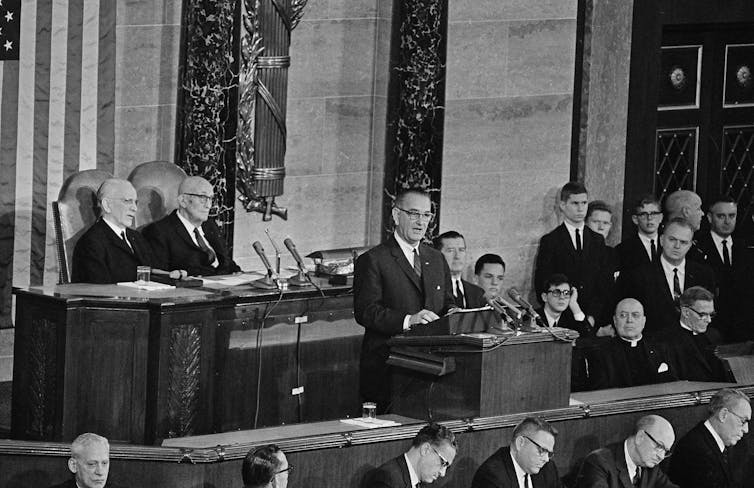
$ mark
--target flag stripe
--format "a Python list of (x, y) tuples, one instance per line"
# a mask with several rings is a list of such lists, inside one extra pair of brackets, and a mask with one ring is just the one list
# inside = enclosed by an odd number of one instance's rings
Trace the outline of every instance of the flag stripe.
[(52, 20), (52, 2), (48, 0), (40, 0), (37, 4), (36, 27), (35, 77), (34, 90), (34, 154), (33, 159), (31, 243), (30, 250), (30, 282), (32, 286), (42, 285), (44, 279), (45, 249), (47, 222), (47, 182), (50, 84), (50, 51)]
[(116, 51), (116, 0), (100, 0), (99, 37), (99, 70), (98, 87), (97, 154), (98, 158), (97, 168), (114, 174), (114, 138), (115, 98), (115, 83), (114, 83), (116, 67), (115, 63)]
[(98, 83), (99, 19), (99, 1), (84, 1), (83, 13), (82, 49), (81, 68), (81, 105), (80, 136), (80, 170), (97, 168), (97, 119)]
[(0, 220), (0, 328), (12, 327), (11, 299), (12, 295), (12, 279), (11, 272), (13, 268), (14, 250), (14, 238), (16, 162), (16, 148), (18, 103), (17, 99), (18, 85), (18, 61), (5, 61), (0, 63), (0, 70), (2, 74), (2, 82), (0, 88), (0, 207), (4, 209), (4, 214)]
[[(67, 0), (53, 0), (52, 9), (52, 31), (50, 51), (50, 95), (49, 114), (48, 147), (47, 184), (47, 213), (51, 216), (51, 203), (56, 200), (63, 181), (64, 157), (65, 123), (67, 51), (68, 15)], [(58, 272), (54, 230), (51, 218), (48, 218), (47, 231), (45, 242), (44, 283), (53, 283), (57, 281)]]
[(13, 282), (15, 286), (28, 286), (30, 282), (31, 222), (33, 160), (34, 100), (36, 32), (36, 18), (37, 0), (26, 0), (22, 8), (20, 31), (20, 46), (16, 152), (16, 208), (14, 228), (14, 245)]
[(83, 0), (70, 0), (68, 14), (68, 37), (66, 87), (66, 109), (64, 155), (64, 177), (66, 178), (79, 170), (79, 138), (81, 91), (81, 61), (82, 39), (83, 7)]

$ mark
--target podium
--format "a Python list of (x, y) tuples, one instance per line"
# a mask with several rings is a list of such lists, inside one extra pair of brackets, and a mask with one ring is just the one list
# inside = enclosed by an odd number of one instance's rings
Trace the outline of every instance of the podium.
[(414, 331), (393, 338), (388, 342), (391, 347), (388, 364), (392, 365), (392, 389), (393, 395), (391, 413), (415, 418), (439, 420), (492, 416), (567, 407), (569, 403), (572, 347), (578, 333), (570, 329), (550, 328), (529, 332), (518, 332), (496, 327), (488, 327), (485, 332), (456, 330), (453, 334), (453, 324), (463, 319), (475, 331), (489, 318), (480, 316), (475, 320), (451, 315)]

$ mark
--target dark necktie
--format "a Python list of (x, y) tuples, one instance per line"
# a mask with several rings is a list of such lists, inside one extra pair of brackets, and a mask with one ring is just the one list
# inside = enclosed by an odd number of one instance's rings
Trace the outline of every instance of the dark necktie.
[(677, 304), (682, 292), (678, 275), (678, 268), (673, 268), (673, 299)]
[(133, 248), (130, 244), (126, 237), (126, 232), (124, 231), (122, 231), (121, 236), (122, 239), (126, 245), (132, 253), (134, 252)]
[(454, 293), (456, 300), (456, 304), (465, 308), (466, 306), (465, 297), (462, 290), (460, 288), (460, 280), (455, 280), (454, 283), (455, 286)]
[(722, 452), (722, 458), (726, 469), (728, 469), (729, 465), (729, 452), (727, 446)]
[(650, 239), (650, 244), (651, 262), (656, 262), (657, 256), (657, 251), (654, 239)]
[(580, 253), (582, 250), (582, 244), (581, 240), (580, 231), (579, 229), (575, 229), (575, 233), (576, 249), (577, 253)]
[(215, 262), (216, 256), (215, 252), (210, 248), (205, 240), (200, 233), (198, 228), (195, 227), (194, 232), (195, 237), (198, 245), (202, 251), (203, 251), (207, 254), (210, 265)]
[(422, 271), (420, 257), (418, 252), (417, 249), (413, 249), (413, 268), (417, 276), (421, 278), (422, 274)]
[(634, 476), (633, 481), (632, 479), (634, 487), (639, 487), (641, 482), (641, 467), (637, 466), (635, 475)]
[(553, 322), (551, 327), (557, 327), (558, 321), (556, 320), (554, 321)]
[(529, 481), (530, 476), (527, 472), (524, 477), (524, 488), (531, 488), (530, 479)]
[(722, 239), (722, 244), (723, 262), (725, 266), (730, 266), (731, 264), (730, 256), (729, 251), (727, 245), (727, 239)]

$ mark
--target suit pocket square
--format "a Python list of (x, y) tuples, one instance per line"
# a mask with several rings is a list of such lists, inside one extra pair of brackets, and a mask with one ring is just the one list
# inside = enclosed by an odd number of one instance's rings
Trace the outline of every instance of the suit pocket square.
[(659, 373), (667, 372), (669, 369), (668, 365), (664, 362), (660, 364), (657, 371)]

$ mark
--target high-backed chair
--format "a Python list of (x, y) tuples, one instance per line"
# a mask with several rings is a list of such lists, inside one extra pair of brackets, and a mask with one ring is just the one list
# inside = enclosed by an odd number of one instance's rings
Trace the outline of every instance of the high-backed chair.
[(99, 213), (96, 195), (98, 189), (105, 180), (113, 177), (110, 173), (100, 170), (92, 169), (75, 173), (66, 179), (59, 192), (58, 200), (52, 203), (54, 227), (59, 274), (59, 284), (70, 283), (71, 269), (71, 262), (75, 246), (82, 234), (97, 220)]
[(177, 208), (177, 197), (180, 184), (187, 175), (183, 169), (170, 162), (160, 161), (153, 161), (140, 164), (133, 169), (128, 178), (137, 191), (138, 205), (136, 220), (136, 226), (139, 230), (154, 221), (158, 220), (167, 215)]

